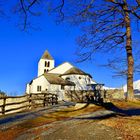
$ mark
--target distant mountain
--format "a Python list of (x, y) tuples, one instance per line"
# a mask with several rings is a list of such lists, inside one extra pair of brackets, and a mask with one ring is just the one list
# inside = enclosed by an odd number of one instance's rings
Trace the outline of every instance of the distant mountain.
[[(133, 86), (134, 84), (134, 90), (135, 94), (140, 94), (140, 80), (136, 80), (138, 81), (134, 81)], [(123, 88), (124, 92), (127, 92), (127, 85), (122, 86), (124, 87), (119, 88), (113, 88), (115, 87), (111, 88), (113, 87), (108, 87), (104, 86), (102, 87), (106, 90), (113, 89), (122, 89)]]
[[(134, 81), (133, 86), (134, 86), (134, 90), (135, 94), (140, 94), (140, 80), (136, 80), (138, 81)], [(127, 92), (127, 85), (124, 85), (123, 88), (124, 92)]]
[(121, 88), (116, 88), (103, 86), (103, 89), (107, 90), (111, 89), (110, 90), (116, 89), (120, 89)]

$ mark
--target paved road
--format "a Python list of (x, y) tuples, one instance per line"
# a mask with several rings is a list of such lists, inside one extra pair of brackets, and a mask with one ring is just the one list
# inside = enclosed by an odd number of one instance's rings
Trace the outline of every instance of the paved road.
[[(51, 123), (44, 123), (43, 125), (31, 128), (17, 136), (16, 136), (15, 140), (36, 140), (34, 139), (43, 140), (115, 140), (122, 139), (122, 137), (120, 137), (119, 131), (98, 123), (99, 119), (106, 117), (113, 116), (115, 115), (115, 113), (111, 111), (102, 109), (104, 110), (99, 110), (92, 113), (84, 114), (85, 115), (80, 115), (62, 120), (58, 121), (55, 121)], [(25, 123), (23, 122), (30, 119), (34, 119), (38, 117), (42, 116), (47, 113), (59, 111), (63, 109), (73, 105), (72, 103), (62, 103), (62, 104), (48, 108), (39, 109), (24, 113), (20, 113), (16, 115), (11, 115), (8, 117), (4, 118), (0, 118), (0, 130), (3, 131), (7, 131), (7, 130), (12, 128), (13, 125)], [(37, 133), (33, 132), (37, 131)]]
[[(43, 140), (118, 140), (122, 139), (122, 138), (119, 131), (111, 128), (102, 124), (99, 124), (96, 120), (97, 117), (101, 117), (105, 115), (113, 115), (113, 112), (109, 111), (97, 111), (91, 114), (81, 115), (64, 121), (60, 121), (49, 124), (46, 124), (38, 128), (36, 128), (29, 130), (16, 138), (16, 140), (28, 140), (28, 139), (32, 140), (36, 139)], [(44, 129), (44, 131), (42, 131), (39, 133), (40, 134), (34, 135), (33, 131), (38, 130), (38, 131)], [(47, 132), (46, 130), (47, 127)]]
[(31, 111), (30, 109), (30, 111), (16, 114), (12, 114), (7, 116), (4, 116), (0, 118), (0, 130), (6, 129), (10, 127), (14, 124), (15, 125), (27, 120), (36, 118), (37, 117), (41, 116), (47, 112), (48, 113), (49, 113), (61, 110), (70, 106), (74, 106), (75, 104), (71, 102), (63, 102), (58, 105), (55, 105), (48, 107), (43, 108), (35, 109)]

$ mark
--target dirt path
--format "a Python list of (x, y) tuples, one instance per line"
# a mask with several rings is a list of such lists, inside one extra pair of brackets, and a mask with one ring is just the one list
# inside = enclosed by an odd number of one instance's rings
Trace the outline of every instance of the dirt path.
[(35, 119), (36, 118), (42, 116), (47, 113), (47, 114), (61, 110), (62, 110), (69, 107), (74, 106), (75, 104), (71, 102), (67, 102), (65, 103), (61, 103), (61, 104), (48, 107), (41, 108), (35, 109), (29, 110), (31, 111), (24, 112), (13, 114), (8, 115), (4, 116), (1, 116), (0, 119), (0, 130), (8, 129), (9, 128), (14, 125), (17, 125), (26, 121)]
[(35, 130), (29, 131), (17, 137), (16, 140), (23, 140), (28, 139), (32, 140), (36, 139), (41, 140), (94, 140), (92, 139), (99, 140), (118, 140), (123, 138), (121, 136), (120, 138), (120, 133), (119, 131), (98, 123), (92, 120), (81, 120), (71, 119), (73, 120), (68, 120), (64, 122), (60, 122), (54, 123), (44, 126), (40, 132), (38, 134), (34, 135), (40, 128), (36, 128), (36, 132)]
[[(62, 105), (51, 108), (47, 110), (44, 109), (40, 110), (33, 111), (29, 113), (23, 113), (18, 115), (17, 114), (14, 121), (14, 116), (12, 116), (12, 122), (8, 121), (4, 124), (3, 122), (0, 126), (0, 139), (3, 140), (60, 140), (115, 140), (140, 140), (140, 106), (138, 105), (136, 106), (132, 105), (128, 106), (123, 103), (118, 105), (126, 109), (125, 110), (121, 110), (113, 106), (107, 109), (103, 107), (94, 105), (86, 105), (80, 108), (68, 107), (68, 105)], [(130, 109), (132, 112), (130, 115)], [(0, 120), (2, 123), (2, 118)], [(133, 107), (133, 111), (132, 108), (129, 107)], [(128, 107), (129, 110), (127, 111)], [(119, 112), (116, 111), (121, 111)]]

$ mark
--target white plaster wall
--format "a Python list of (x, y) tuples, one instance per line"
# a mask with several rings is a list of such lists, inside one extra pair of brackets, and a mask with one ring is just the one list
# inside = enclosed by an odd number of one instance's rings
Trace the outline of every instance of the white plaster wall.
[(53, 69), (47, 73), (52, 73), (63, 74), (68, 70), (74, 66), (70, 64), (71, 63), (66, 62), (60, 65), (54, 69)]
[(44, 91), (46, 91), (46, 88), (47, 90), (50, 85), (49, 83), (44, 76), (44, 75), (41, 76), (33, 80), (32, 84), (30, 86), (30, 90), (29, 88), (30, 93), (42, 93), (39, 91), (37, 91), (37, 86), (41, 86), (41, 90)]
[(51, 91), (56, 92), (61, 90), (61, 85), (50, 84), (49, 88), (48, 86), (48, 91)]
[(64, 98), (64, 90), (61, 89), (61, 85), (59, 85), (51, 84), (48, 89), (48, 92), (58, 95), (58, 100), (63, 100)]
[[(91, 79), (88, 75), (65, 75), (61, 77), (64, 79), (66, 79), (68, 77), (71, 79), (69, 80), (73, 82), (77, 85), (75, 85), (75, 90), (92, 90), (92, 87), (86, 85), (93, 83), (92, 77)], [(67, 86), (66, 85), (65, 90), (74, 90), (72, 86)], [(79, 79), (80, 76), (81, 79)]]
[(26, 93), (29, 94), (30, 92), (30, 85), (28, 83), (26, 86)]
[[(48, 70), (46, 69), (50, 70), (53, 69), (55, 64), (54, 65), (54, 60), (42, 59), (41, 58), (38, 64), (38, 76), (42, 75), (43, 73), (44, 75), (44, 69)], [(45, 61), (50, 62), (50, 67), (45, 67)]]
[[(64, 94), (64, 90), (61, 89), (61, 85), (50, 84), (43, 75), (39, 77), (35, 79), (34, 79), (31, 85), (27, 84), (26, 92), (27, 94), (32, 93), (36, 93), (47, 92), (48, 93), (49, 92), (53, 94), (57, 94), (60, 101), (61, 99), (62, 101)], [(41, 91), (37, 91), (37, 86), (41, 86)]]

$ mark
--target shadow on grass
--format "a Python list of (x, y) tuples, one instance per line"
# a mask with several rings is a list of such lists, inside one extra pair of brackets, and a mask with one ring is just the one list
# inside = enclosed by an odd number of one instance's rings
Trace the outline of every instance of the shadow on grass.
[(103, 107), (107, 110), (113, 111), (114, 112), (118, 114), (118, 115), (121, 114), (125, 116), (139, 116), (140, 114), (140, 108), (135, 109), (137, 108), (123, 109), (119, 108), (112, 103), (106, 103), (102, 105), (104, 106)]
[(139, 116), (140, 116), (140, 108), (135, 109), (137, 108), (123, 109), (119, 108), (112, 103), (105, 103), (101, 105), (104, 109), (105, 108), (104, 112), (102, 109), (101, 113), (99, 113), (96, 115), (95, 116), (96, 112), (92, 112), (90, 116), (90, 114), (87, 116), (80, 117), (76, 117), (76, 119), (85, 120), (98, 120), (107, 119), (113, 117), (118, 117), (116, 116), (124, 117)]
[(83, 117), (76, 117), (76, 119), (81, 120), (101, 120), (110, 118), (115, 117), (118, 115), (114, 113), (109, 113), (111, 114), (107, 114), (95, 116)]

